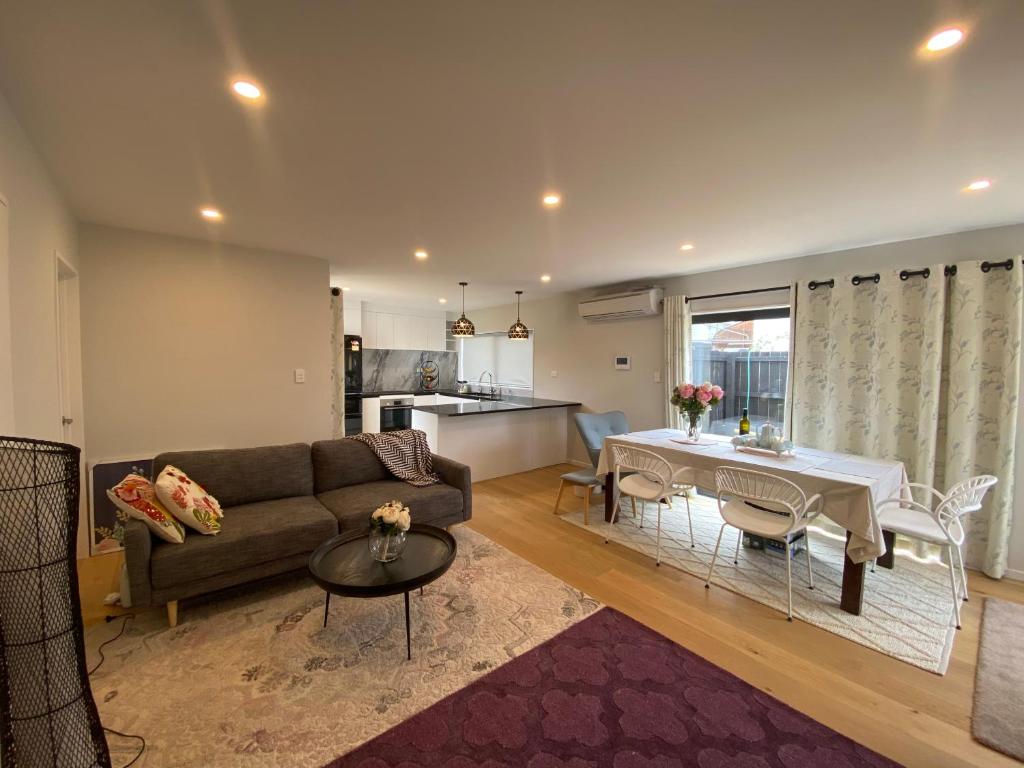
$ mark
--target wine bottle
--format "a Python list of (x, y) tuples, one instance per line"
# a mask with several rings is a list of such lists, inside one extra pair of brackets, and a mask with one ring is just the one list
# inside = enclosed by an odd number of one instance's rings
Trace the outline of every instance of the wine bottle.
[(739, 435), (746, 435), (750, 433), (750, 422), (748, 418), (748, 409), (743, 407), (741, 418), (739, 422)]

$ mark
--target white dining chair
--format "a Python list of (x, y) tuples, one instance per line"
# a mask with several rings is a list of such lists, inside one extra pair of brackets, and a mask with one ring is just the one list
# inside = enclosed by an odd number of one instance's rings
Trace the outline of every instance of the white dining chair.
[(787, 619), (792, 622), (792, 560), (790, 544), (793, 536), (802, 531), (805, 539), (809, 588), (813, 589), (810, 542), (806, 528), (821, 512), (823, 499), (819, 493), (808, 499), (797, 485), (783, 478), (763, 472), (732, 467), (718, 467), (715, 473), (719, 510), (724, 522), (721, 527), (705, 585), (709, 589), (723, 534), (727, 525), (739, 529), (741, 536), (744, 531), (783, 543), (786, 551), (787, 586)]
[[(966, 570), (964, 564), (962, 548), (966, 533), (963, 521), (966, 515), (980, 510), (985, 495), (998, 481), (995, 476), (981, 475), (954, 484), (945, 495), (929, 485), (918, 483), (902, 484), (896, 496), (885, 500), (876, 505), (876, 511), (882, 530), (901, 535), (941, 547), (948, 565), (956, 628), (961, 629), (960, 600), (968, 601)], [(923, 491), (926, 501), (920, 502), (912, 498), (914, 490)]]
[[(662, 504), (671, 505), (671, 499), (676, 491), (672, 484), (673, 476), (673, 469), (669, 462), (651, 451), (630, 446), (612, 445), (613, 470), (615, 477), (615, 487), (619, 489), (620, 495), (626, 495), (643, 502), (652, 501), (657, 503), (656, 565), (660, 565)], [(621, 505), (616, 503), (609, 526), (614, 525)], [(641, 513), (641, 528), (643, 521), (643, 507)], [(691, 547), (692, 545), (692, 525), (691, 521)], [(610, 541), (606, 535), (605, 542)]]
[[(690, 542), (690, 547), (694, 548), (694, 540), (692, 520), (692, 512), (689, 497), (690, 493), (696, 486), (693, 480), (694, 470), (690, 467), (671, 465), (672, 473), (670, 484), (671, 488), (671, 494), (668, 498), (668, 505), (674, 507), (672, 499), (682, 497), (685, 501), (688, 523)], [(641, 501), (641, 505), (639, 527), (643, 529), (646, 501)], [(635, 496), (632, 500), (633, 516), (637, 517)]]

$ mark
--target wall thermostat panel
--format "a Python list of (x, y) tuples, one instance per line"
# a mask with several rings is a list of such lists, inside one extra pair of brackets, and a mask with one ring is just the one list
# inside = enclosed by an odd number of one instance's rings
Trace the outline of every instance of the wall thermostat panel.
[(631, 370), (631, 356), (615, 356), (614, 360), (615, 370)]

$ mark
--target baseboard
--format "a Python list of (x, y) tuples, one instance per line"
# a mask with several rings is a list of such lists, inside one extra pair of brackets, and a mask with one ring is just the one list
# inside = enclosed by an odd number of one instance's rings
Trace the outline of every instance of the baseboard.
[(568, 461), (569, 464), (583, 468), (590, 468), (593, 464), (579, 460), (572, 459)]
[(1024, 570), (1018, 569), (1007, 569), (1004, 574), (1004, 578), (1015, 581), (1019, 581), (1024, 582)]

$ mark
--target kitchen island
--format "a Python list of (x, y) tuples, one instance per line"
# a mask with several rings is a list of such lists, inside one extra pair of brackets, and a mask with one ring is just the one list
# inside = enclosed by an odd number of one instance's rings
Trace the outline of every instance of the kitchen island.
[(425, 431), (431, 451), (471, 466), (473, 481), (512, 474), (565, 462), (569, 452), (569, 411), (582, 403), (529, 397), (505, 396), (498, 399), (473, 400), (446, 396), (437, 403), (417, 403), (412, 410), (412, 428)]

